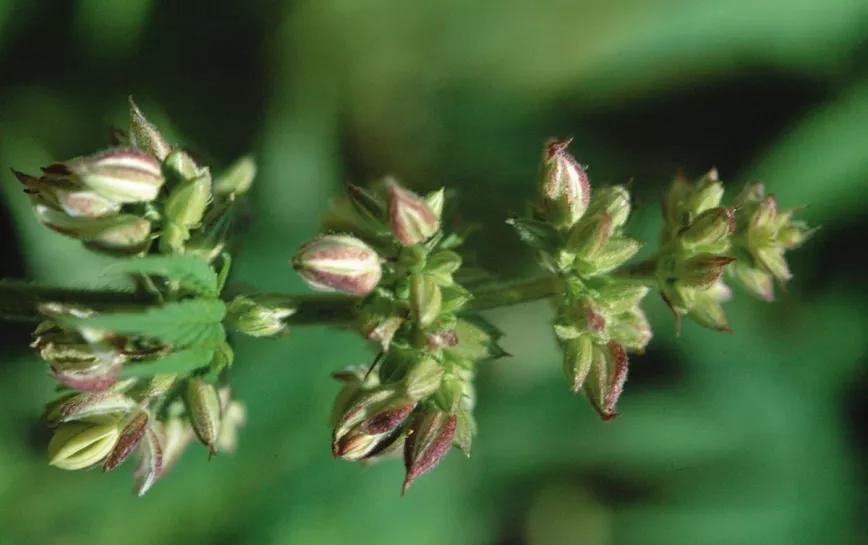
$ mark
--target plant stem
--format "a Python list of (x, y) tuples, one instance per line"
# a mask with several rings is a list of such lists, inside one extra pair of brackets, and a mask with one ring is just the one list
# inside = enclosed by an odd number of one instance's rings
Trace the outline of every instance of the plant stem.
[[(40, 304), (51, 302), (84, 306), (101, 310), (139, 305), (155, 304), (153, 296), (143, 292), (134, 292), (115, 289), (87, 290), (42, 286), (22, 281), (0, 280), (0, 319), (16, 321), (38, 321), (42, 318), (38, 310)], [(267, 293), (248, 295), (253, 299), (263, 303), (297, 309), (286, 321), (287, 325), (293, 326), (312, 325), (347, 325), (353, 321), (359, 299), (341, 295), (296, 295)], [(468, 311), (481, 311), (549, 297), (563, 290), (562, 281), (557, 276), (548, 276), (522, 281), (489, 284), (476, 291), (467, 307)]]

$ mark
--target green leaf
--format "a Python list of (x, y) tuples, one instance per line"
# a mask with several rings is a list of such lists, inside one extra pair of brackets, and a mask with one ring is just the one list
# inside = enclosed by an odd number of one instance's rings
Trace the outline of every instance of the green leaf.
[(137, 363), (129, 363), (124, 366), (121, 373), (123, 377), (148, 377), (160, 374), (174, 374), (187, 375), (196, 370), (209, 365), (213, 358), (215, 350), (211, 348), (196, 347), (173, 352), (165, 356)]
[(140, 274), (161, 276), (178, 283), (181, 288), (198, 295), (214, 297), (218, 294), (218, 279), (217, 275), (209, 264), (201, 258), (191, 255), (176, 255), (174, 256), (149, 256), (122, 260), (110, 267), (109, 271), (116, 271), (131, 274)]
[(102, 313), (88, 318), (66, 318), (62, 320), (76, 327), (88, 327), (116, 332), (122, 334), (154, 338), (164, 343), (183, 348), (191, 346), (214, 347), (225, 339), (225, 333), (221, 322), (225, 315), (225, 304), (218, 300), (193, 299), (163, 305), (156, 307), (147, 307), (137, 312)]

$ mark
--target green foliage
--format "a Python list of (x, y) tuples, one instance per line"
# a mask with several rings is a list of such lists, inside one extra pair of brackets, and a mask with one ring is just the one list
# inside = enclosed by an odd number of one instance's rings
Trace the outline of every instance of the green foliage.
[(180, 288), (193, 294), (212, 298), (217, 296), (219, 291), (218, 276), (209, 264), (201, 258), (191, 255), (171, 255), (167, 256), (152, 255), (141, 257), (121, 260), (109, 268), (108, 272), (116, 272), (159, 276), (178, 284)]

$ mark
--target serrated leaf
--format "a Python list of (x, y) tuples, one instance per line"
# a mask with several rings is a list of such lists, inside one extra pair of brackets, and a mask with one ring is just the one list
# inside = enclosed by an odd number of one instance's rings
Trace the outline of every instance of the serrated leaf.
[(87, 327), (115, 332), (126, 335), (132, 335), (152, 338), (179, 348), (194, 346), (214, 348), (225, 339), (225, 333), (221, 322), (225, 315), (225, 304), (220, 300), (193, 299), (152, 307), (147, 307), (137, 312), (102, 313), (86, 318), (66, 318), (62, 320), (75, 327)]
[(181, 288), (198, 295), (214, 297), (218, 294), (218, 276), (209, 264), (202, 259), (193, 255), (175, 255), (173, 256), (148, 256), (123, 260), (111, 266), (108, 271), (132, 274), (140, 274), (161, 276), (178, 283)]
[(204, 348), (198, 347), (173, 352), (165, 356), (141, 362), (125, 364), (121, 374), (125, 377), (149, 377), (161, 374), (174, 374), (187, 375), (196, 370), (207, 366), (211, 363), (215, 350), (211, 348)]
[(516, 230), (520, 239), (526, 244), (535, 249), (550, 253), (556, 252), (562, 245), (561, 238), (556, 229), (547, 223), (527, 218), (513, 218), (506, 221)]

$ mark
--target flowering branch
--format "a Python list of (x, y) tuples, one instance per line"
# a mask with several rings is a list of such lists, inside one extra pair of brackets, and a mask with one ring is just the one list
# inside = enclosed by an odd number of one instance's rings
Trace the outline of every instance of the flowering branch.
[(538, 195), (528, 216), (507, 220), (535, 252), (542, 276), (466, 287), (461, 283), (463, 235), (449, 231), (444, 213), (445, 190), (419, 195), (388, 178), (368, 188), (351, 185), (334, 203), (321, 233), (298, 249), (290, 264), (310, 287), (325, 294), (235, 293), (225, 288), (232, 260), (225, 250), (235, 207), (255, 179), (254, 161), (243, 157), (218, 176), (162, 136), (131, 100), (129, 128), (109, 150), (46, 166), (38, 176), (14, 172), (30, 199), (37, 218), (49, 228), (81, 241), (88, 249), (117, 257), (109, 271), (132, 280), (133, 290), (82, 290), (39, 286), (18, 281), (0, 281), (0, 319), (36, 321), (33, 345), (61, 385), (61, 396), (46, 407), (45, 419), (55, 430), (48, 448), (50, 464), (67, 470), (101, 466), (109, 472), (137, 452), (136, 493), (143, 494), (166, 473), (195, 438), (212, 454), (233, 450), (245, 415), (243, 405), (232, 398), (228, 377), (234, 356), (227, 330), (255, 337), (277, 336), (296, 326), (325, 325), (353, 329), (369, 342), (377, 354), (372, 367), (350, 367), (333, 375), (342, 385), (332, 408), (332, 453), (336, 458), (368, 462), (402, 456), (407, 471), (401, 492), (436, 466), (454, 445), (468, 455), (475, 432), (475, 373), (481, 363), (507, 355), (497, 343), (502, 334), (479, 312), (537, 299), (554, 302), (553, 331), (563, 352), (562, 366), (571, 391), (583, 394), (603, 420), (613, 419), (628, 375), (628, 354), (642, 354), (653, 334), (641, 304), (651, 289), (658, 289), (679, 323), (682, 316), (715, 330), (730, 331), (722, 305), (731, 295), (725, 272), (763, 300), (773, 299), (773, 280), (783, 283), (792, 276), (783, 254), (808, 239), (811, 232), (758, 184), (748, 185), (729, 206), (722, 205), (723, 185), (713, 170), (695, 183), (677, 177), (664, 202), (665, 225), (655, 257), (637, 264), (630, 261), (643, 244), (626, 233), (631, 208), (629, 191), (623, 186), (592, 188), (586, 172), (567, 151), (569, 140), (551, 140), (544, 149)]

